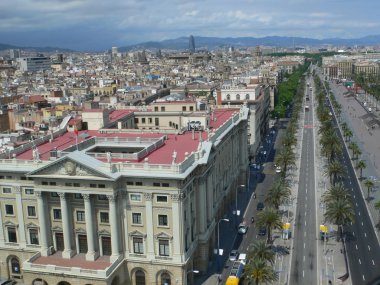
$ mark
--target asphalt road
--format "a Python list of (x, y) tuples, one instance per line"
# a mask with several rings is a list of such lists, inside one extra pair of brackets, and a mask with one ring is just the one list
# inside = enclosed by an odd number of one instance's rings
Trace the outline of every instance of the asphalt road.
[[(346, 245), (352, 282), (352, 284), (376, 285), (380, 283), (373, 281), (380, 276), (380, 247), (373, 228), (365, 203), (367, 203), (363, 198), (359, 185), (356, 178), (356, 174), (353, 168), (346, 148), (343, 148), (343, 154), (340, 158), (341, 162), (345, 165), (346, 174), (341, 181), (352, 197), (355, 211), (355, 221), (352, 225), (344, 226), (344, 234), (346, 241)], [(343, 146), (343, 138), (340, 132), (337, 132), (341, 140)], [(337, 120), (334, 116), (334, 123), (337, 128)]]
[[(317, 239), (316, 225), (315, 184), (314, 159), (314, 127), (313, 114), (314, 110), (313, 101), (313, 93), (308, 90), (310, 101), (305, 101), (305, 105), (309, 105), (309, 111), (305, 111), (301, 157), (300, 172), (298, 188), (297, 205), (294, 234), (293, 253), (291, 267), (290, 284), (307, 284), (309, 285), (318, 284), (317, 245), (316, 241)], [(310, 78), (308, 81), (311, 82)]]

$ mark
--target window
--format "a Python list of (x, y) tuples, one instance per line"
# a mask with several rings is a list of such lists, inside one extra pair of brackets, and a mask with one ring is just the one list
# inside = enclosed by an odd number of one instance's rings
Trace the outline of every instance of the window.
[(12, 227), (8, 227), (8, 242), (10, 242), (17, 243), (17, 239), (16, 228)]
[(35, 206), (27, 206), (28, 216), (31, 217), (36, 217), (36, 211)]
[(8, 194), (12, 193), (12, 189), (9, 187), (3, 187), (3, 193)]
[(109, 213), (107, 212), (100, 212), (100, 219), (101, 223), (107, 223), (108, 225), (109, 221)]
[(138, 124), (139, 123), (139, 119), (137, 118), (134, 119), (135, 124)]
[(186, 106), (182, 106), (182, 111), (186, 111)]
[(49, 182), (49, 185), (55, 186), (56, 184), (56, 182)]
[(240, 95), (238, 93), (236, 96), (236, 100), (240, 100)]
[(58, 193), (56, 192), (52, 192), (51, 195), (51, 197), (58, 197)]
[(105, 184), (98, 184), (98, 188), (105, 188), (106, 187)]
[(169, 187), (169, 183), (162, 183), (162, 187)]
[(169, 197), (165, 196), (158, 195), (156, 199), (158, 203), (159, 202), (167, 202), (168, 198)]
[(159, 255), (162, 256), (169, 256), (169, 242), (168, 240), (160, 239), (159, 242)]
[(167, 215), (158, 215), (158, 225), (161, 226), (168, 226), (168, 219)]
[(141, 201), (141, 195), (139, 194), (130, 194), (130, 200), (133, 201)]
[(48, 182), (44, 181), (42, 181), (41, 184), (44, 185), (48, 185)]
[(83, 199), (83, 196), (79, 193), (75, 193), (74, 196), (75, 199)]
[(158, 107), (156, 105), (154, 108), (154, 111), (158, 112), (156, 111), (158, 111)]
[(153, 186), (156, 187), (160, 187), (161, 185), (161, 184), (157, 182), (153, 182)]
[(65, 186), (70, 187), (74, 186), (73, 185), (72, 183), (65, 183)]
[(127, 181), (127, 185), (134, 185), (133, 181)]
[(34, 189), (32, 188), (27, 188), (24, 190), (26, 195), (33, 195), (34, 193)]
[(146, 118), (142, 118), (142, 124), (145, 124), (146, 122)]
[(165, 112), (165, 107), (163, 106), (161, 106), (161, 112)]
[(107, 200), (107, 196), (105, 195), (98, 195), (98, 200)]
[(96, 188), (98, 186), (95, 184), (90, 184), (90, 188)]
[(132, 213), (132, 223), (135, 224), (142, 224), (142, 220), (141, 213)]
[(250, 95), (248, 94), (247, 93), (245, 97), (247, 97), (244, 99), (249, 100), (250, 99)]
[(62, 218), (61, 213), (61, 209), (53, 209), (53, 216), (54, 220), (61, 220)]
[(190, 111), (193, 111), (194, 110), (193, 106), (190, 106)]
[(136, 182), (136, 186), (143, 186), (142, 182)]
[(80, 187), (80, 183), (73, 183), (73, 186), (76, 187)]
[(5, 209), (6, 215), (14, 215), (14, 212), (13, 205), (5, 205)]
[(83, 211), (77, 211), (76, 214), (78, 223), (79, 222), (84, 222), (85, 220), (85, 212)]
[(36, 229), (31, 229), (29, 230), (30, 244), (34, 244), (38, 245), (39, 244), (38, 235), (38, 230)]
[(226, 99), (229, 100), (230, 100), (230, 94), (227, 94)]
[(133, 245), (134, 253), (137, 254), (142, 254), (144, 253), (143, 242), (143, 238), (137, 237), (133, 237)]
[(155, 118), (155, 126), (159, 126), (159, 118)]
[(166, 272), (162, 274), (161, 277), (161, 285), (171, 285), (171, 280), (170, 275)]
[(152, 118), (148, 118), (148, 122), (151, 124), (153, 122)]

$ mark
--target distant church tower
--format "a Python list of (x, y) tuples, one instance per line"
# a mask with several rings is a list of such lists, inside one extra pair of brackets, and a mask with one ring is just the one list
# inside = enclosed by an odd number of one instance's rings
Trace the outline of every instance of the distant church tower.
[(195, 51), (195, 41), (193, 35), (190, 35), (189, 40), (189, 49), (190, 53), (194, 53)]
[(254, 58), (256, 66), (258, 66), (262, 64), (263, 62), (262, 52), (260, 46), (256, 46), (255, 50), (254, 51)]

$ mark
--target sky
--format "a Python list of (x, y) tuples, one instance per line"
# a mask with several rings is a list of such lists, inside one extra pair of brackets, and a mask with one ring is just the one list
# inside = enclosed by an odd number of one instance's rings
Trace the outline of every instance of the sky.
[(124, 46), (149, 41), (158, 41), (186, 36), (236, 37), (247, 36), (254, 37), (277, 36), (306, 37), (320, 39), (337, 37), (342, 38), (358, 38), (363, 36), (380, 34), (380, 0), (228, 0), (80, 0), (0, 0), (0, 43), (21, 46), (45, 46), (65, 48), (84, 51), (106, 50), (114, 46)]

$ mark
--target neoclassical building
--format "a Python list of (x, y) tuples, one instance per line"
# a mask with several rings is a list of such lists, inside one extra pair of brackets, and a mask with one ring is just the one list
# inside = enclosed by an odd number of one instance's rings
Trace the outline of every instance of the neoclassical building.
[[(115, 129), (69, 132), (65, 128), (2, 154), (0, 164), (0, 277), (18, 279), (28, 285), (121, 284), (184, 284), (193, 279), (192, 270), (206, 271), (209, 261), (213, 259), (217, 223), (234, 197), (236, 187), (246, 183), (246, 169), (248, 161), (248, 150), (247, 121), (249, 109), (244, 106), (238, 108), (222, 108), (192, 115), (197, 117), (196, 124), (187, 124), (183, 129), (163, 132), (159, 130), (131, 130)], [(190, 115), (188, 121), (193, 122)]]

